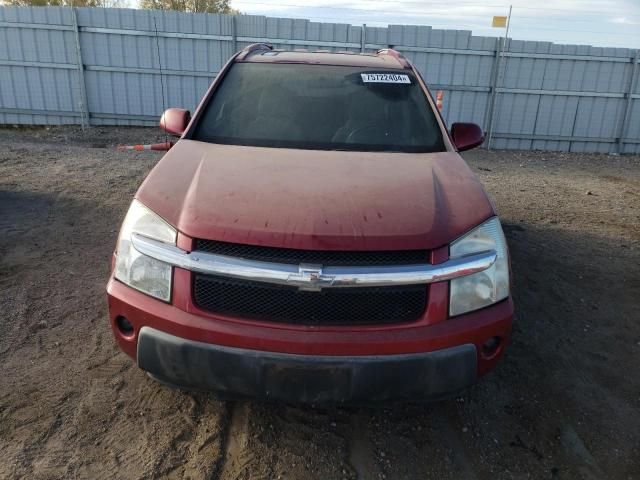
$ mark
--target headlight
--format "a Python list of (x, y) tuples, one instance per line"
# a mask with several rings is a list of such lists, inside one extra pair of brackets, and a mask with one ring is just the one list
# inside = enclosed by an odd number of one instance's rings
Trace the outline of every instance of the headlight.
[(457, 240), (450, 245), (450, 258), (456, 258), (471, 254), (495, 250), (497, 254), (497, 260), (488, 270), (451, 280), (450, 287), (450, 304), (449, 308), (450, 316), (454, 316), (481, 308), (497, 302), (509, 296), (509, 268), (506, 241), (498, 218), (494, 217)]
[(134, 232), (172, 245), (176, 245), (176, 230), (157, 215), (135, 199), (131, 205), (123, 223), (118, 240), (116, 252), (115, 278), (132, 287), (145, 293), (165, 301), (170, 301), (172, 277), (172, 266), (142, 254), (132, 246), (131, 237)]

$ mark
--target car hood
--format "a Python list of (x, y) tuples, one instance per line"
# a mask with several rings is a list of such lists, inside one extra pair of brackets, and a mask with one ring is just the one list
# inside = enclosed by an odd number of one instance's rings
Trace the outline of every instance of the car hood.
[(213, 144), (181, 139), (153, 169), (139, 189), (136, 198), (189, 237), (257, 245), (320, 250), (380, 250), (431, 249), (445, 245), (494, 214), (493, 208), (480, 182), (456, 152), (422, 154), (305, 150), (252, 147)]

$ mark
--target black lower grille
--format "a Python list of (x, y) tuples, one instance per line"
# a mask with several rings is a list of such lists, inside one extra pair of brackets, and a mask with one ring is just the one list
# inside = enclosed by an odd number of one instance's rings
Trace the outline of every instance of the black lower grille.
[(426, 308), (427, 294), (427, 285), (379, 287), (331, 288), (319, 292), (301, 291), (294, 287), (284, 286), (206, 275), (194, 274), (193, 292), (195, 304), (204, 310), (225, 315), (278, 322), (309, 325), (358, 325), (403, 322), (415, 320), (421, 316)]

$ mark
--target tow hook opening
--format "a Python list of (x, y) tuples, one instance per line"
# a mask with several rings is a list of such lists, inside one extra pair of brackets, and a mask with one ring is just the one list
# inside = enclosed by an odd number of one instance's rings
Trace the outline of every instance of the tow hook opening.
[(481, 349), (481, 353), (482, 357), (486, 359), (494, 357), (498, 352), (501, 346), (502, 342), (501, 337), (497, 336), (493, 336), (484, 342)]
[(134, 327), (128, 319), (123, 316), (118, 316), (116, 319), (116, 324), (119, 331), (123, 336), (128, 337), (133, 336), (134, 332)]

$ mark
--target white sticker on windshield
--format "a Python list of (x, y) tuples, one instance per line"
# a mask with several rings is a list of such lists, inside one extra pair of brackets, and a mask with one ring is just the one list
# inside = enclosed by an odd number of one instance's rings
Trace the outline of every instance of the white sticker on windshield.
[(364, 83), (390, 83), (409, 84), (411, 83), (410, 79), (407, 75), (401, 74), (379, 73), (361, 73), (361, 78)]

